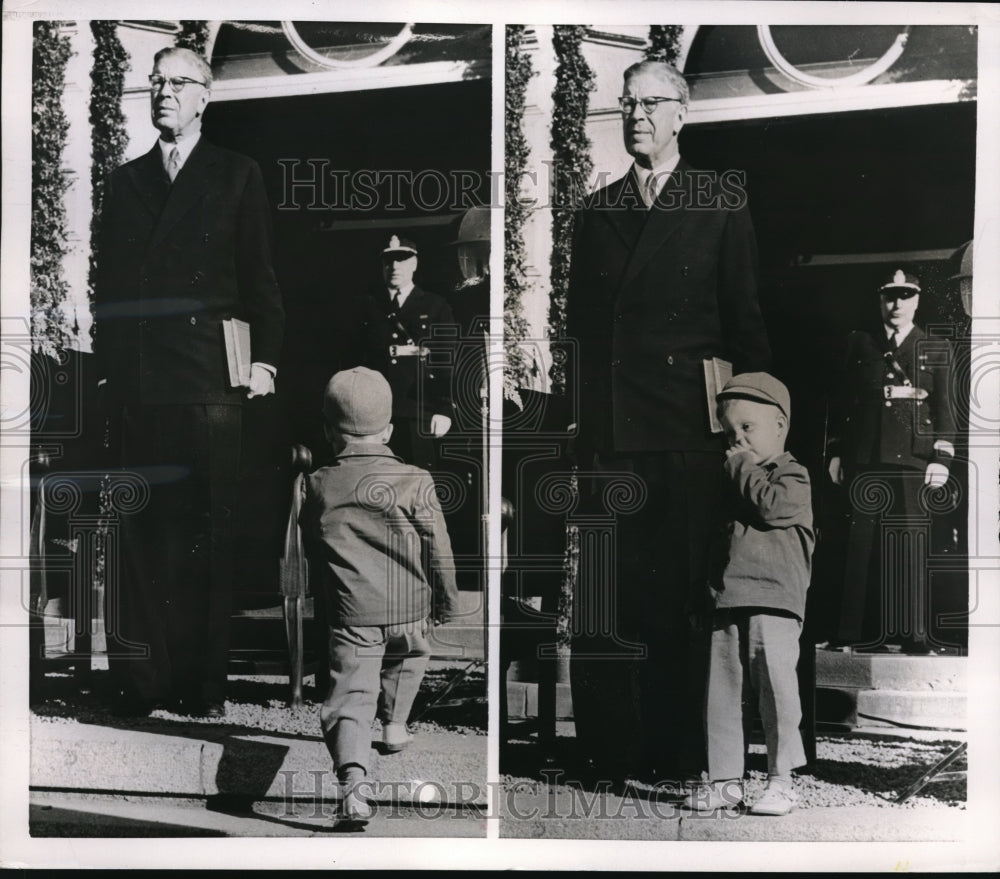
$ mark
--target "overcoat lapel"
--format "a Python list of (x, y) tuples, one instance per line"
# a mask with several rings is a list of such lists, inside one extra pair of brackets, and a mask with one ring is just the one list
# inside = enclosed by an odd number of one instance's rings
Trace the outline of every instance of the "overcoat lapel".
[(154, 218), (160, 216), (165, 202), (170, 184), (162, 162), (162, 156), (158, 143), (154, 143), (153, 148), (136, 163), (128, 167), (128, 175), (139, 196), (142, 203)]
[(660, 191), (656, 205), (648, 210), (646, 222), (642, 229), (622, 278), (620, 292), (626, 288), (642, 271), (656, 253), (679, 228), (686, 213), (686, 199), (688, 195), (684, 192), (689, 166), (681, 160)]
[(633, 204), (643, 205), (635, 180), (635, 174), (631, 171), (622, 178), (609, 185), (602, 196), (606, 203), (599, 205), (598, 214), (604, 218), (619, 236), (627, 248), (632, 249), (635, 245), (638, 233), (642, 226), (645, 211), (634, 209)]
[(173, 227), (193, 208), (203, 199), (208, 188), (208, 184), (212, 176), (211, 169), (218, 159), (218, 152), (201, 137), (171, 186), (168, 198), (150, 244), (154, 248), (162, 242)]

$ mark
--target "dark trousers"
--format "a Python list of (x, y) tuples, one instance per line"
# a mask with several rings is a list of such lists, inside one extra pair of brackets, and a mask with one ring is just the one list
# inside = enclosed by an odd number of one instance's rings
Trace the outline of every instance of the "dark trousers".
[[(583, 753), (614, 776), (639, 772), (670, 779), (702, 771), (706, 763), (702, 718), (707, 670), (708, 634), (693, 632), (686, 615), (688, 599), (706, 588), (708, 546), (721, 487), (722, 456), (715, 452), (666, 452), (597, 457), (593, 473), (581, 475), (581, 548), (574, 611), (571, 671), (577, 738)], [(602, 516), (607, 525), (600, 537)]]
[(118, 544), (108, 553), (109, 571), (106, 616), (110, 667), (116, 687), (133, 697), (153, 701), (177, 698), (213, 701), (224, 700), (229, 642), (233, 569), (233, 522), (240, 457), (241, 407), (220, 405), (127, 406), (119, 415), (120, 467), (141, 477), (149, 497), (136, 499), (136, 511), (121, 515)]
[(842, 608), (838, 640), (861, 647), (873, 647), (888, 643), (924, 646), (930, 639), (930, 585), (926, 560), (931, 550), (932, 525), (936, 519), (950, 511), (947, 504), (935, 510), (935, 489), (924, 489), (924, 472), (913, 468), (876, 464), (860, 468), (850, 482), (849, 492), (852, 509), (849, 533)]

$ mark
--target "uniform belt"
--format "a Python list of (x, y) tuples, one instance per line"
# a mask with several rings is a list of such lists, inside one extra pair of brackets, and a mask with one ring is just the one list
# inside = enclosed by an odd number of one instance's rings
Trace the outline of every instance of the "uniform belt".
[(429, 353), (429, 349), (420, 345), (410, 344), (404, 345), (389, 345), (389, 357), (398, 357), (413, 356), (426, 357)]
[(927, 389), (910, 386), (887, 385), (882, 387), (885, 399), (909, 399), (924, 400), (928, 395)]

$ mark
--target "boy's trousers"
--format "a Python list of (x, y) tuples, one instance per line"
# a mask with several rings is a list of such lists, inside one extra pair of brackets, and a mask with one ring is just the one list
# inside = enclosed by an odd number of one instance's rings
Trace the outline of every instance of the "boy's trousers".
[(711, 781), (742, 778), (744, 771), (744, 747), (743, 702), (751, 703), (755, 691), (764, 729), (768, 758), (768, 775), (786, 775), (806, 762), (800, 731), (801, 709), (796, 671), (802, 623), (796, 618), (760, 608), (716, 610), (713, 620), (706, 705), (706, 724), (709, 774)]
[(372, 724), (377, 713), (383, 722), (406, 723), (418, 692), (429, 657), (430, 648), (424, 633), (425, 621), (387, 626), (329, 627), (330, 688), (321, 708), (321, 724), (325, 740), (336, 770), (353, 763), (367, 770), (371, 744)]

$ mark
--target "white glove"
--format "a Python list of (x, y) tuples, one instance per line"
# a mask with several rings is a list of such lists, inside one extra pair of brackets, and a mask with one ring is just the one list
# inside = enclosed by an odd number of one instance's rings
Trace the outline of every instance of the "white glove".
[(445, 435), (450, 429), (452, 422), (448, 416), (441, 414), (435, 414), (431, 417), (430, 428), (432, 434), (435, 438), (439, 438)]
[(929, 463), (926, 468), (925, 473), (924, 484), (934, 487), (939, 487), (945, 485), (948, 479), (949, 471), (945, 465), (938, 463)]
[(251, 367), (249, 392), (247, 394), (248, 399), (258, 396), (264, 396), (274, 392), (274, 381), (272, 373), (262, 366), (254, 363)]
[(828, 467), (828, 472), (832, 482), (837, 485), (842, 485), (844, 477), (843, 469), (840, 456), (835, 457), (831, 458)]

